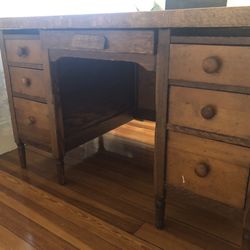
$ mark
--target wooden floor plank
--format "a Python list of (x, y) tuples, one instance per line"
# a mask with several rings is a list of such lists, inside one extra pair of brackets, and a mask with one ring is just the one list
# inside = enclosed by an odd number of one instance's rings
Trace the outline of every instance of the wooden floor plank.
[[(68, 173), (69, 178), (78, 182), (78, 183), (82, 181), (84, 184), (88, 184), (93, 186), (92, 183), (96, 183), (95, 188), (99, 190), (102, 190), (111, 195), (120, 199), (120, 200), (127, 201), (128, 204), (139, 207), (143, 210), (147, 211), (152, 212), (152, 196), (150, 197), (151, 192), (146, 195), (145, 193), (146, 189), (142, 194), (142, 188), (139, 193), (137, 188), (140, 184), (140, 182), (136, 182), (136, 175), (133, 180), (129, 178), (124, 177), (123, 178), (121, 174), (115, 173), (107, 168), (105, 169), (107, 163), (106, 163), (100, 159), (98, 161), (94, 160), (94, 162), (90, 162), (86, 161), (83, 169), (83, 166), (76, 167), (71, 169)], [(95, 168), (95, 165), (100, 165), (101, 163), (104, 169), (99, 168)], [(126, 185), (123, 184), (126, 180), (128, 184)], [(143, 201), (144, 206), (142, 207), (140, 206)], [(151, 184), (151, 190), (152, 188), (152, 182)]]
[(155, 122), (145, 121), (143, 123), (139, 121), (134, 120), (112, 131), (111, 133), (114, 135), (126, 138), (127, 139), (131, 139), (131, 140), (146, 144), (152, 146), (154, 145), (154, 134)]
[(213, 238), (207, 235), (197, 231), (184, 225), (182, 225), (172, 221), (167, 221), (167, 229), (163, 230), (158, 230), (152, 225), (145, 223), (138, 231), (135, 235), (143, 239), (160, 247), (165, 250), (203, 250), (236, 250), (240, 248), (234, 247), (226, 243), (221, 241), (216, 238)]
[(185, 250), (189, 249), (196, 250), (202, 250), (203, 248), (183, 240), (176, 236), (165, 231), (162, 231), (156, 230), (149, 224), (144, 224), (138, 231), (135, 235), (139, 237), (155, 244), (161, 247), (162, 249), (167, 250), (171, 249), (172, 250)]
[[(0, 184), (23, 196), (30, 201), (36, 203), (50, 211), (56, 211), (57, 215), (62, 217), (78, 226), (82, 229), (87, 229), (96, 234), (96, 240), (95, 238), (91, 247), (71, 234), (67, 233), (63, 228), (49, 220), (49, 219), (41, 215), (35, 210), (30, 208), (31, 204), (24, 205), (11, 197), (10, 193), (6, 194), (0, 191), (0, 201), (11, 206), (12, 209), (16, 209), (25, 216), (43, 226), (49, 230), (55, 233), (60, 237), (66, 240), (76, 247), (87, 249), (92, 247), (95, 249), (113, 249), (103, 242), (98, 242), (98, 236), (115, 245), (119, 248), (121, 246), (128, 246), (124, 249), (155, 249), (157, 248), (145, 243), (126, 233), (98, 219), (75, 207), (57, 198), (22, 181), (0, 170)], [(64, 226), (68, 228), (69, 224)], [(85, 234), (81, 234), (82, 238)], [(86, 235), (84, 240), (87, 240)]]
[[(66, 249), (70, 250), (74, 250), (79, 249), (72, 246), (72, 245), (48, 231), (37, 223), (35, 223), (8, 206), (0, 202), (0, 225), (4, 227), (18, 237), (22, 239), (32, 246), (36, 249), (56, 250), (54, 249), (62, 250)], [(11, 245), (11, 240), (8, 244)]]
[[(72, 229), (73, 225), (70, 225), (64, 221), (54, 217), (57, 216), (52, 216), (47, 213), (36, 207), (29, 201), (29, 205), (25, 199), (21, 202), (18, 200), (13, 198), (11, 194), (7, 191), (1, 187), (0, 196), (0, 200), (3, 204), (7, 205), (13, 209), (17, 211), (30, 220), (40, 225), (47, 230), (52, 233), (56, 234), (57, 236), (71, 244), (78, 249), (100, 249), (101, 245), (105, 249), (116, 249), (116, 248), (104, 241), (98, 240), (98, 237), (88, 233), (86, 236), (86, 231), (82, 230), (82, 233), (79, 228), (76, 230)], [(96, 244), (97, 248), (93, 248)]]
[[(136, 163), (132, 169), (131, 162), (126, 163), (119, 159), (115, 159), (114, 154), (104, 153), (103, 154), (99, 154), (92, 158), (86, 160), (87, 163), (89, 162), (89, 167), (88, 164), (82, 168), (82, 163), (78, 168), (97, 176), (102, 177), (103, 179), (112, 181), (113, 182), (118, 183), (129, 190), (135, 191), (144, 195), (146, 191), (147, 195), (153, 197), (153, 193), (152, 188), (153, 182), (152, 169), (143, 171), (136, 167)], [(119, 161), (119, 167), (116, 165)]]
[(242, 243), (242, 235), (243, 231), (242, 224), (238, 221), (232, 221), (226, 217), (220, 216), (210, 211), (200, 209), (196, 209), (191, 206), (184, 205), (180, 203), (176, 206), (176, 204), (171, 203), (165, 208), (168, 212), (170, 218), (188, 225), (192, 225), (193, 227), (198, 228), (202, 231), (210, 234), (215, 237), (219, 237), (240, 246)]
[[(90, 199), (101, 202), (103, 204), (117, 210), (124, 214), (124, 210), (127, 216), (136, 218), (136, 220), (123, 220), (124, 224), (123, 226), (120, 222), (120, 226), (125, 230), (132, 232), (136, 231), (140, 227), (144, 220), (152, 222), (153, 218), (153, 214), (147, 210), (143, 205), (143, 207), (139, 204), (129, 202), (125, 202), (121, 195), (122, 194), (127, 194), (130, 190), (124, 187), (118, 182), (112, 182), (104, 177), (103, 178), (84, 171), (85, 168), (94, 166), (94, 164), (89, 165), (89, 161), (85, 161), (81, 170), (81, 166), (74, 166), (67, 171), (67, 188), (73, 191), (88, 197)], [(37, 165), (32, 163), (30, 166), (30, 171), (35, 171), (38, 175), (42, 176), (46, 179), (49, 178), (54, 186), (56, 179), (51, 177), (46, 174), (48, 172), (52, 172), (53, 165), (42, 165), (43, 168), (47, 168), (46, 173), (42, 173), (40, 170), (36, 171), (38, 167)], [(13, 162), (13, 157), (2, 157), (7, 160), (1, 164), (5, 167), (4, 165), (11, 165), (7, 162), (9, 161)], [(113, 221), (116, 222), (115, 218), (111, 217), (109, 218)], [(35, 154), (32, 154), (33, 158), (35, 158)], [(140, 213), (138, 213), (138, 209), (141, 209)], [(138, 193), (139, 197), (143, 194)], [(30, 180), (33, 180), (33, 177), (30, 177)], [(147, 195), (143, 197), (147, 199)], [(100, 218), (105, 219), (104, 216)], [(104, 215), (103, 212), (100, 216)], [(150, 210), (152, 211), (152, 205)], [(18, 166), (15, 167), (18, 169)], [(119, 160), (117, 163), (119, 164)], [(41, 164), (39, 167), (41, 168)]]
[(25, 241), (20, 238), (13, 233), (8, 230), (2, 226), (0, 224), (0, 249), (7, 250), (14, 250), (12, 249), (19, 250), (24, 250), (22, 249), (29, 250), (34, 250), (36, 249)]
[[(47, 179), (42, 177), (31, 171), (27, 171), (20, 169), (17, 165), (2, 159), (0, 159), (0, 163), (2, 170), (22, 179), (31, 184), (68, 202), (102, 219), (113, 224), (126, 231), (130, 232), (134, 232), (141, 226), (143, 222), (127, 214), (118, 210), (126, 209), (126, 204), (121, 203), (116, 201), (111, 195), (110, 197), (104, 196), (102, 192), (97, 192), (96, 190), (89, 188), (86, 184), (82, 186), (71, 182), (64, 186), (59, 185), (53, 180), (51, 181)], [(121, 209), (115, 209), (119, 205)], [(136, 208), (134, 213), (138, 213)], [(129, 206), (127, 211), (131, 210)]]

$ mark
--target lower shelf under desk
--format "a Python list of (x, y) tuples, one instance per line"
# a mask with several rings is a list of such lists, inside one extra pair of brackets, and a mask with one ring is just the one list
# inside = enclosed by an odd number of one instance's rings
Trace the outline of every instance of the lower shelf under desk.
[[(105, 133), (126, 123), (133, 119), (133, 117), (130, 113), (125, 111), (125, 112), (116, 113), (111, 116), (102, 116), (98, 119), (94, 119), (96, 121), (88, 124), (90, 125), (82, 128), (82, 124), (85, 124), (83, 123), (78, 124), (80, 125), (75, 124), (72, 126), (70, 126), (70, 121), (65, 120), (65, 125), (69, 128), (64, 131), (70, 132), (69, 133), (65, 138), (65, 143), (64, 141), (66, 151), (70, 150), (75, 147), (86, 142), (104, 134)], [(84, 119), (84, 114), (83, 117)]]

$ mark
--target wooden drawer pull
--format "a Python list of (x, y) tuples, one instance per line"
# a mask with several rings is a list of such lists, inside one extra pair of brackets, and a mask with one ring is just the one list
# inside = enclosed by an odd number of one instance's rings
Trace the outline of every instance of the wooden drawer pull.
[(29, 55), (29, 51), (28, 47), (18, 47), (17, 50), (17, 55), (20, 57), (27, 57)]
[(35, 124), (36, 122), (36, 118), (32, 116), (29, 116), (28, 119), (28, 124), (31, 125)]
[(209, 174), (210, 170), (210, 168), (208, 164), (204, 163), (200, 163), (197, 167), (196, 165), (194, 172), (195, 170), (195, 174), (199, 177), (203, 177), (202, 178), (207, 176)]
[(106, 48), (107, 39), (105, 36), (90, 34), (76, 34), (72, 39), (72, 47), (82, 49), (93, 49), (102, 50)]
[(31, 85), (31, 80), (29, 78), (23, 77), (21, 80), (21, 81), (26, 87), (30, 87)]
[(201, 112), (201, 115), (204, 119), (209, 120), (213, 118), (216, 114), (217, 112), (216, 108), (212, 105), (206, 105), (206, 106), (202, 108), (200, 114)]
[(209, 57), (203, 60), (202, 65), (202, 67), (204, 71), (205, 72), (209, 74), (217, 73), (221, 67), (222, 63), (219, 57), (213, 56), (211, 57)]

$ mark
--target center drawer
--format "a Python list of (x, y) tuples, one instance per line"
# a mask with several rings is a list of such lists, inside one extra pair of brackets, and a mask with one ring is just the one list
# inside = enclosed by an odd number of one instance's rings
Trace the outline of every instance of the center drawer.
[(48, 105), (40, 103), (27, 100), (20, 98), (14, 97), (13, 99), (18, 130), (21, 140), (26, 143), (26, 142), (41, 148), (45, 150), (50, 151), (51, 147), (50, 130), (49, 121), (49, 116)]
[(202, 138), (175, 132), (169, 132), (169, 136), (167, 158), (167, 183), (171, 186), (182, 189), (184, 189), (201, 196), (218, 201), (231, 206), (242, 209), (245, 205), (245, 200), (247, 192), (247, 185), (249, 176), (250, 158), (249, 159), (250, 152), (249, 148), (242, 147)]
[(46, 42), (45, 46), (50, 49), (82, 50), (94, 51), (105, 52), (128, 53), (145, 54), (154, 54), (154, 32), (149, 30), (129, 30), (125, 31), (113, 30), (90, 30), (86, 31), (47, 31), (43, 34), (43, 38)]
[(172, 124), (196, 129), (234, 137), (242, 138), (250, 140), (250, 117), (249, 113), (250, 101), (250, 95), (239, 94), (217, 91), (172, 86), (170, 89), (170, 98), (169, 122)]

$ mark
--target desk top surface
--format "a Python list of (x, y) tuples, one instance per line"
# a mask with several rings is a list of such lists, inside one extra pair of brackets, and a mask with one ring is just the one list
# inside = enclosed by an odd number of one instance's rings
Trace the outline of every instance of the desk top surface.
[(0, 18), (0, 30), (9, 29), (80, 29), (78, 28), (87, 29), (114, 29), (119, 28), (123, 29), (136, 28), (161, 28), (204, 27), (250, 27), (250, 7), (224, 7), (220, 8), (187, 9), (177, 10), (158, 11), (148, 12), (119, 13), (109, 14), (97, 14), (62, 16), (30, 17)]

